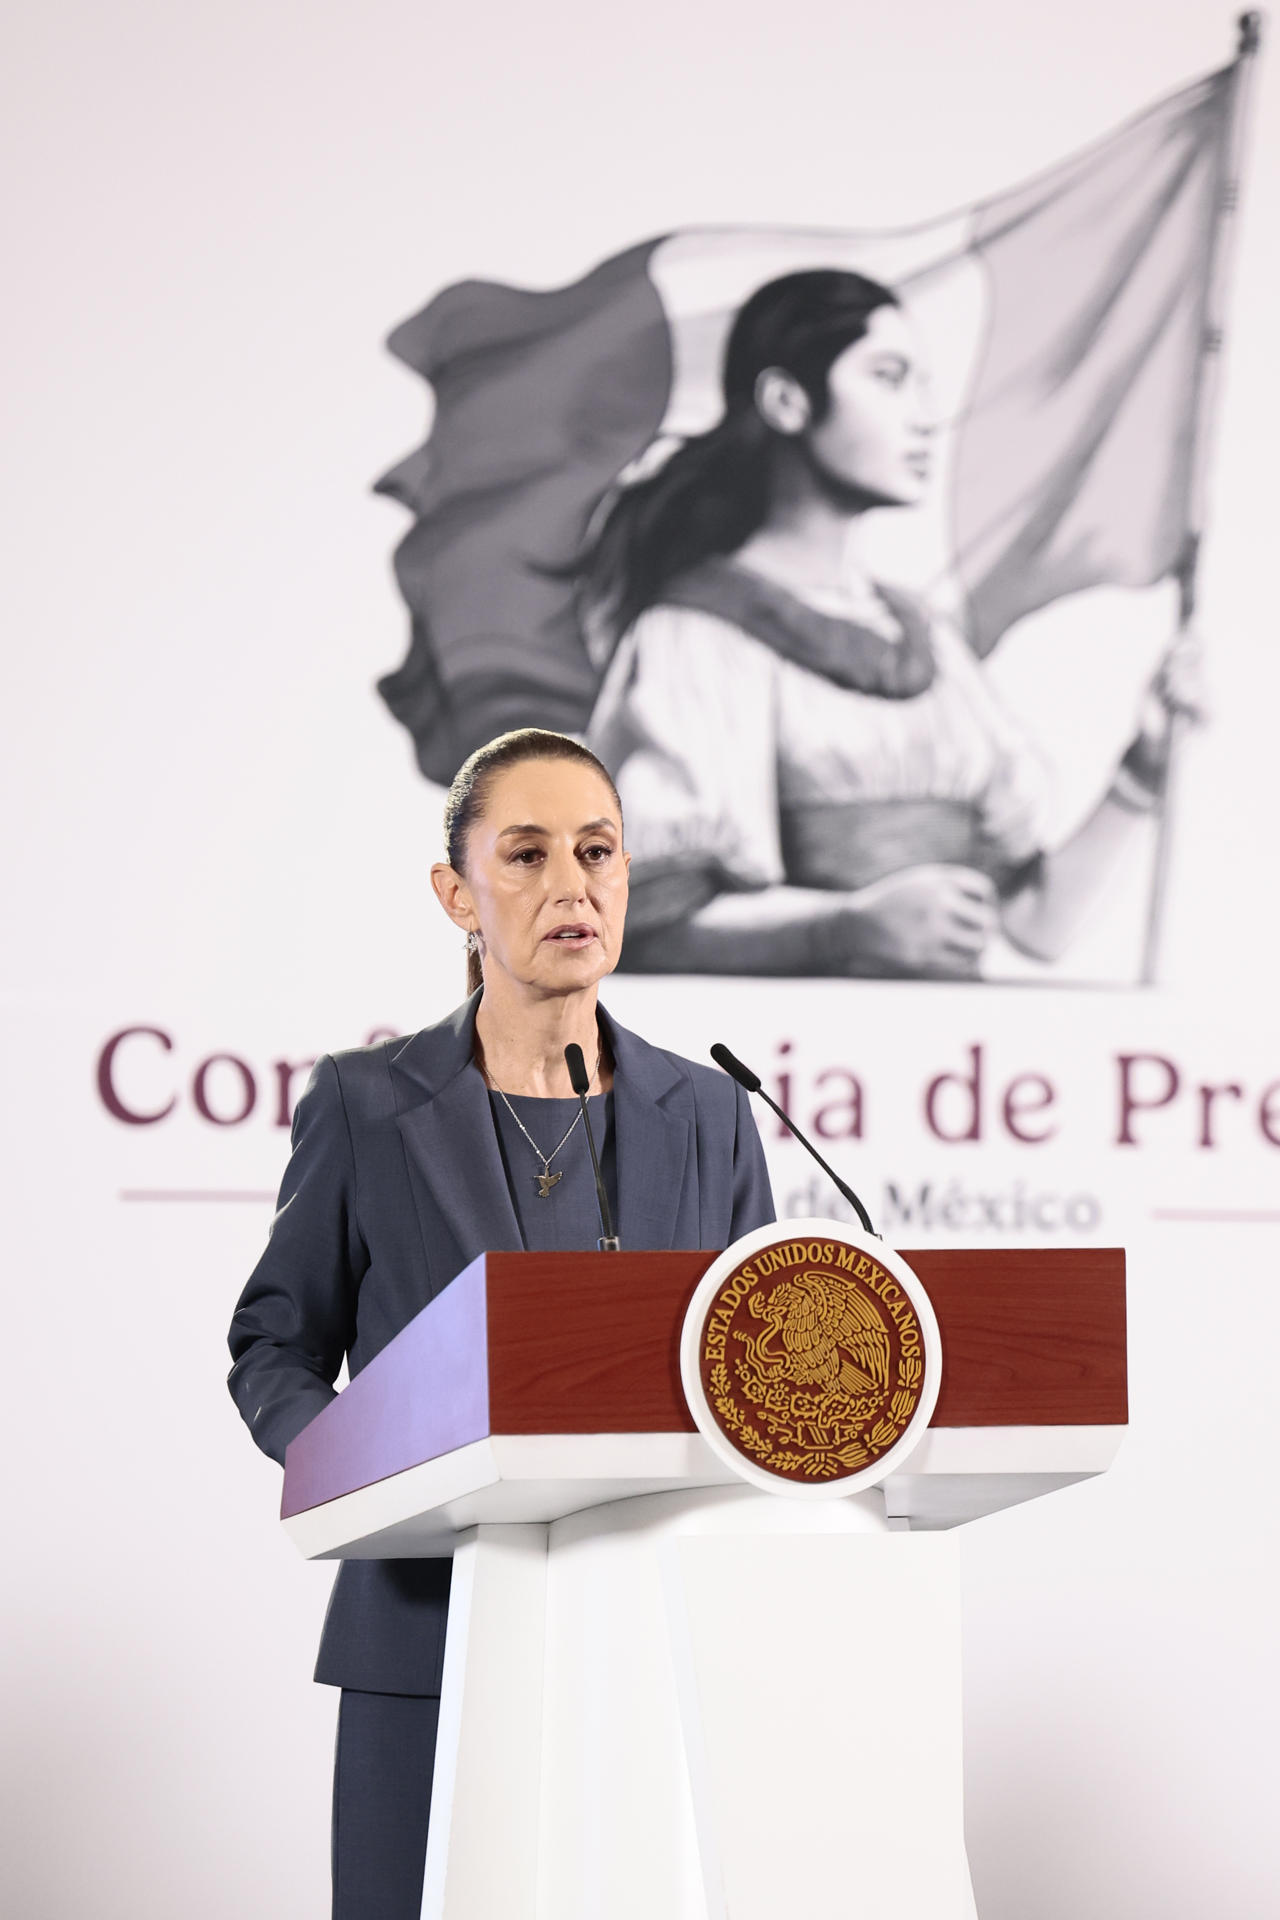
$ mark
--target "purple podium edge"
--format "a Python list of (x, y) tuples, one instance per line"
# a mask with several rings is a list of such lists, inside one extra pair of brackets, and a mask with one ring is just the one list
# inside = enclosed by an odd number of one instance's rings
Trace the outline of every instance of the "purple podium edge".
[(489, 1428), (486, 1255), (480, 1255), (464, 1269), (296, 1436), (287, 1449), (281, 1515), (284, 1520), (486, 1437)]

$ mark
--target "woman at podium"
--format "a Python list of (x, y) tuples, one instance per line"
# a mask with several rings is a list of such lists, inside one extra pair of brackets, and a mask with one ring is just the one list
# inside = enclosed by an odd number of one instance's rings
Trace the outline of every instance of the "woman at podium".
[[(231, 1328), (231, 1392), (259, 1447), (282, 1463), (288, 1442), (330, 1401), (344, 1360), (353, 1376), (477, 1255), (489, 1249), (592, 1249), (601, 1226), (581, 1102), (572, 1095), (564, 1048), (580, 1046), (590, 1082), (587, 1111), (617, 1232), (626, 1248), (721, 1247), (775, 1217), (764, 1156), (744, 1092), (725, 1076), (652, 1045), (618, 1025), (597, 1002), (598, 984), (618, 964), (629, 892), (619, 797), (602, 763), (570, 737), (531, 729), (502, 736), (476, 751), (456, 776), (445, 805), (445, 858), (430, 874), (439, 904), (466, 940), (469, 997), (442, 1021), (413, 1035), (320, 1059), (293, 1118), (293, 1145), (269, 1242), (240, 1299)], [(339, 1571), (322, 1636), (316, 1679), (342, 1688), (335, 1768), (333, 1838), (334, 1920), (417, 1920), (420, 1908), (449, 1588), (448, 1561), (346, 1561)]]

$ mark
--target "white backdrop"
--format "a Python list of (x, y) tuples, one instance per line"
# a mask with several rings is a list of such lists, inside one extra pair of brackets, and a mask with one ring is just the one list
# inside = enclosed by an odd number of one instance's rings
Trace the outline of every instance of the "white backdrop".
[[(10, 19), (4, 79), (6, 675), (6, 1118), (10, 1571), (5, 1584), (5, 1908), (33, 1920), (323, 1913), (334, 1695), (308, 1683), (330, 1573), (300, 1563), (275, 1524), (279, 1472), (255, 1453), (223, 1390), (225, 1322), (263, 1237), (285, 1151), (274, 1064), (436, 1019), (459, 995), (463, 959), (426, 890), (440, 807), (371, 686), (403, 653), (405, 623), (388, 562), (404, 516), (368, 485), (421, 435), (421, 388), (379, 348), (389, 326), (463, 274), (553, 285), (644, 235), (700, 221), (882, 227), (924, 219), (1025, 177), (1231, 54), (1230, 15), (1206, 0), (966, 0), (965, 6), (651, 0), (645, 8), (292, 4), (51, 4)], [(1280, 1044), (1274, 1013), (1277, 651), (1272, 634), (1279, 131), (1264, 53), (1232, 300), (1201, 608), (1218, 717), (1185, 756), (1163, 980), (1153, 993), (624, 979), (607, 997), (624, 1021), (695, 1056), (722, 1037), (773, 1078), (786, 1069), (802, 1121), (856, 1075), (864, 1095), (862, 1138), (832, 1145), (898, 1244), (1124, 1241), (1130, 1249), (1132, 1434), (1108, 1479), (978, 1524), (967, 1534), (969, 1835), (982, 1920), (1269, 1920), (1280, 1904), (1268, 1737), (1275, 1709), (1274, 1275), (1280, 1228)], [(923, 1117), (929, 1079), (970, 1070), (981, 1047), (980, 1139), (941, 1140)], [(247, 1065), (257, 1104), (238, 1125), (202, 1118), (192, 1088), (202, 1061), (230, 1052)], [(1179, 1084), (1119, 1142), (1120, 1055), (1167, 1059)], [(1053, 1084), (1052, 1138), (1019, 1143), (999, 1117), (1009, 1080), (1031, 1072)], [(164, 1120), (126, 1125), (98, 1097), (95, 1066), (110, 1035), (139, 1026), (116, 1055), (118, 1100)], [(780, 1204), (813, 1210), (799, 1150), (769, 1140)], [(225, 1121), (244, 1103), (245, 1074), (224, 1060), (203, 1076), (205, 1104)], [(952, 1082), (936, 1110), (944, 1133), (969, 1131), (968, 1095)], [(1147, 1102), (1174, 1082), (1149, 1060), (1133, 1083)]]

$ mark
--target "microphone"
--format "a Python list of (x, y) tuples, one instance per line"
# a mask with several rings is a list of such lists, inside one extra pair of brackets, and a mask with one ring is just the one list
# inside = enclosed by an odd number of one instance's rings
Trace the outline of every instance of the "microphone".
[(608, 1198), (603, 1181), (587, 1107), (590, 1081), (581, 1047), (571, 1042), (563, 1051), (573, 1091), (579, 1098), (591, 1157), (602, 1231), (598, 1241), (599, 1251), (620, 1251), (620, 1241), (614, 1233)]
[(710, 1047), (710, 1057), (749, 1093), (758, 1094), (824, 1170), (835, 1186), (851, 1205), (866, 1232), (874, 1237), (879, 1237), (862, 1202), (849, 1186), (842, 1180), (785, 1112), (764, 1089), (760, 1077), (743, 1064), (720, 1042)]

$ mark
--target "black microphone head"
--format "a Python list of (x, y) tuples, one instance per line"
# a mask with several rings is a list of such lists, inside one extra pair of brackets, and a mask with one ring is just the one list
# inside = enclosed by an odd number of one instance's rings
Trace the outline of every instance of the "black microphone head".
[(753, 1093), (760, 1091), (762, 1084), (760, 1078), (735, 1057), (722, 1043), (714, 1043), (710, 1049), (710, 1057), (739, 1084), (748, 1092)]
[(569, 1043), (564, 1050), (564, 1056), (574, 1094), (580, 1098), (589, 1093), (590, 1081), (581, 1047), (575, 1043)]

